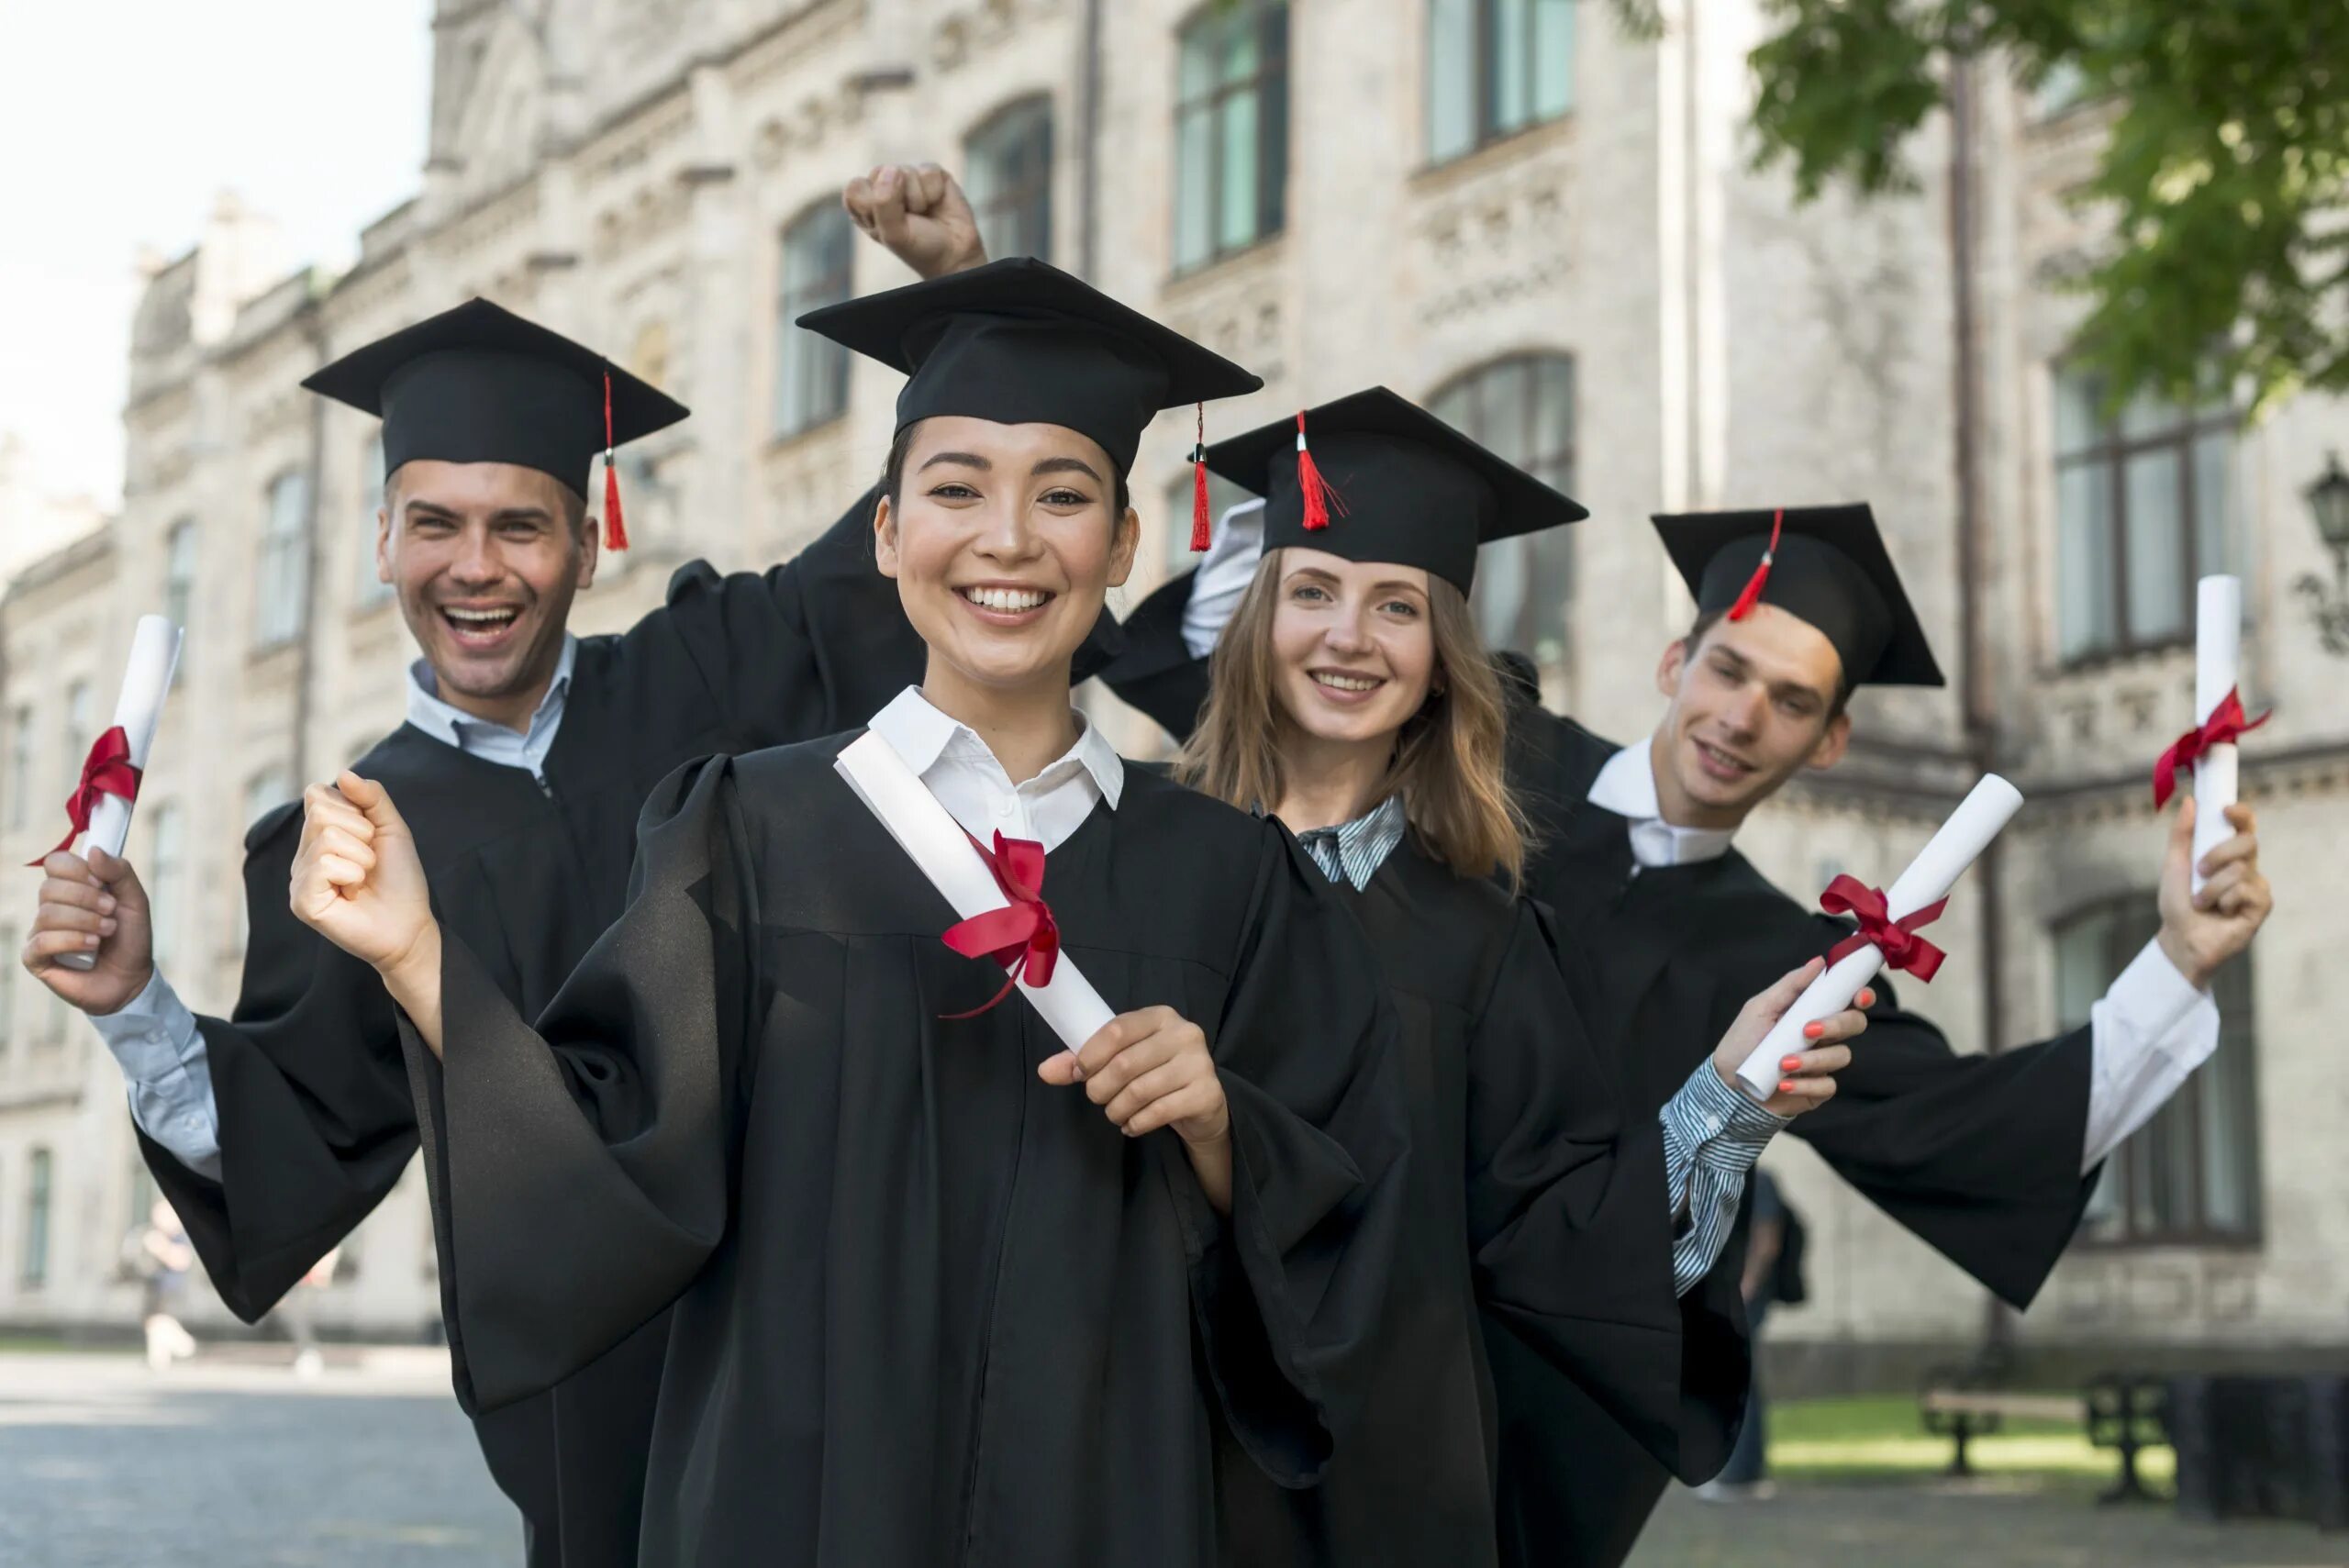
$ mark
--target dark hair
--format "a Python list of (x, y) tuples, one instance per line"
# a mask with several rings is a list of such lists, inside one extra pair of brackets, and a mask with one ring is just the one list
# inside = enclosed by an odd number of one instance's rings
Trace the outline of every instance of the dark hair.
[[(1711, 609), (1699, 612), (1683, 640), (1685, 656), (1693, 660), (1704, 637), (1726, 617), (1726, 610)], [(1848, 673), (1842, 669), (1839, 651), (1839, 670), (1833, 695), (1823, 722), (1831, 724), (1845, 712), (1854, 687)]]
[[(903, 473), (917, 420), (898, 430), (889, 447), (880, 484), (894, 514), (900, 506)], [(1111, 468), (1113, 496), (1113, 519), (1122, 518), (1131, 505), (1127, 473), (1112, 462)]]

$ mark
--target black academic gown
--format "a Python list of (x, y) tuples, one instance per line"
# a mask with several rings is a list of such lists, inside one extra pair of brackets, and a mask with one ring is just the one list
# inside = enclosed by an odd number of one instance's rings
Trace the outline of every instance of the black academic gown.
[[(698, 562), (674, 574), (665, 604), (624, 635), (582, 639), (561, 726), (540, 778), (471, 756), (404, 724), (353, 766), (387, 787), (414, 831), (440, 917), (479, 959), (481, 975), (509, 1003), (532, 1012), (544, 1006), (624, 903), (639, 808), (661, 778), (692, 757), (823, 734), (863, 720), (920, 673), (923, 651), (871, 560), (869, 496), (797, 558), (763, 574), (720, 575)], [(267, 816), (248, 835), (245, 879), (250, 929), (239, 999), (230, 1018), (199, 1018), (219, 1118), (220, 1180), (199, 1177), (143, 1136), (141, 1149), (226, 1303), (248, 1322), (258, 1318), (390, 1191), (417, 1148), (417, 1116), (390, 1003), (374, 973), (294, 918), (285, 895), (303, 820), (298, 804)], [(533, 1568), (631, 1563), (663, 1330), (654, 1323), (560, 1386), (477, 1424), (492, 1474), (522, 1511)]]
[[(1892, 984), (1876, 981), (1879, 999), (1831, 1103), (1797, 1119), (1789, 1132), (1809, 1143), (1842, 1178), (2013, 1307), (2026, 1307), (2076, 1230), (2094, 1181), (2080, 1173), (2092, 1059), (2088, 1029), (1990, 1056), (1956, 1054), (1936, 1025), (1900, 1008)], [(1530, 870), (1530, 891), (1557, 910), (1562, 941), (1591, 958), (1602, 1034), (1614, 1040), (1631, 1108), (1662, 1105), (1751, 996), (1847, 936), (1850, 925), (1796, 904), (1734, 851), (1711, 861), (1633, 873), (1627, 821), (1586, 801), (1600, 768), (1620, 748), (1521, 700), (1513, 710), (1509, 773), (1546, 841)], [(1531, 1568), (1558, 1562), (1612, 1566), (1624, 1561), (1668, 1478), (1659, 1465), (1533, 1357), (1495, 1358), (1503, 1399), (1503, 1534), (1507, 1561)], [(1731, 1284), (1744, 1264), (1742, 1239), (1725, 1251), (1714, 1274)], [(1579, 1478), (1569, 1490), (1539, 1484), (1550, 1473)]]
[[(1544, 710), (1512, 679), (1508, 772), (1542, 840), (1528, 871), (1528, 893), (1553, 909), (1572, 988), (1622, 1088), (1627, 1118), (1657, 1112), (1724, 1034), (1745, 1000), (1849, 934), (1850, 926), (1801, 906), (1773, 886), (1741, 855), (1633, 875), (1627, 821), (1587, 803), (1588, 789), (1617, 747)], [(1933, 1023), (1900, 1009), (1891, 984), (1880, 980), (1868, 1029), (1829, 1106), (1796, 1119), (1789, 1133), (1809, 1141), (1845, 1180), (2012, 1306), (2026, 1307), (2076, 1229), (2094, 1181), (2080, 1174), (2091, 1061), (2087, 1029), (1992, 1056), (1956, 1054)], [(1487, 1320), (1486, 1340), (1501, 1418), (1500, 1507), (1503, 1562), (1514, 1568), (1613, 1568), (1626, 1558), (1670, 1477), (1664, 1466), (1541, 1352)], [(1125, 623), (1125, 650), (1102, 674), (1113, 690), (1179, 738), (1188, 733), (1209, 690), (1209, 661), (1191, 658), (1179, 634), (1193, 577), (1186, 573), (1154, 593)], [(1737, 1285), (1744, 1257), (1741, 1234), (1684, 1305), (1684, 1396), (1703, 1409), (1742, 1383), (1747, 1337)]]
[(1542, 911), (1488, 881), (1461, 877), (1407, 837), (1362, 890), (1339, 886), (1369, 937), (1398, 1018), (1413, 1145), (1401, 1253), (1375, 1349), (1375, 1402), (1338, 1449), (1319, 1486), (1299, 1492), (1276, 1489), (1243, 1462), (1224, 1465), (1225, 1560), (1238, 1568), (1418, 1564), (1471, 1568), (1496, 1562), (1495, 1478), (1497, 1423), (1479, 1306), (1498, 1332), (1574, 1385), (1679, 1470), (1709, 1475), (1723, 1462), (1742, 1409), (1742, 1383), (1720, 1387), (1710, 1404), (1681, 1397), (1682, 1307), (1675, 1296), (1662, 1135), (1655, 1117), (1626, 1128), (1611, 1076), (1581, 1024)]
[(776, 1568), (1195, 1568), (1212, 1560), (1211, 1421), (1222, 1420), (1266, 1473), (1291, 1485), (1313, 1479), (1354, 1406), (1399, 1221), (1405, 1133), (1387, 1013), (1357, 927), (1286, 833), (1139, 771), (1048, 858), (1043, 889), (1072, 961), (1117, 1010), (1168, 1003), (1207, 1032), (1231, 1108), (1236, 1174), (1230, 1218), (1208, 1207), (1171, 1131), (1127, 1140), (1079, 1090), (1041, 1083), (1035, 1067), (1062, 1046), (1019, 997), (966, 1018), (1000, 986), (1000, 972), (939, 941), (954, 915), (832, 768), (846, 737), (683, 769), (646, 806), (633, 899), (533, 1029), (460, 932), (444, 956), (445, 1065), (409, 1040), (463, 1385), (484, 1407), (528, 1396), (675, 1303), (647, 1490), (641, 1560), (650, 1566), (753, 1562)]

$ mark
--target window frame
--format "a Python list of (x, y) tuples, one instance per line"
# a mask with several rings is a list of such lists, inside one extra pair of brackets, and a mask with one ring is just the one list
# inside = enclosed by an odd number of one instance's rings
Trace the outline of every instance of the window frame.
[[(307, 478), (299, 468), (286, 468), (273, 476), (263, 490), (265, 518), (256, 567), (251, 651), (260, 656), (302, 640), (309, 628), (311, 609), (309, 602), (310, 495)], [(290, 485), (297, 504), (282, 507), (279, 497)], [(293, 609), (287, 613), (273, 608), (282, 601), (272, 590), (281, 590)]]
[[(1051, 262), (1055, 236), (1053, 191), (1058, 150), (1053, 97), (1049, 91), (1041, 91), (1019, 96), (997, 106), (967, 132), (963, 140), (966, 191), (976, 191), (982, 155), (996, 161), (1015, 146), (1021, 149), (1021, 161), (1026, 161), (1028, 148), (1010, 132), (1029, 122), (1041, 128), (1041, 171), (1025, 182), (974, 195), (971, 206), (989, 259), (1025, 254)], [(1030, 218), (1042, 242), (1032, 250), (999, 247), (989, 237), (990, 214), (1017, 214), (1023, 228)], [(1033, 211), (1025, 210), (1032, 199)]]
[[(1495, 431), (1439, 413), (1441, 404), (1464, 392), (1482, 404), (1490, 377), (1513, 370), (1524, 374), (1530, 395), (1523, 399), (1518, 416), (1530, 454), (1519, 466), (1565, 494), (1572, 495), (1579, 470), (1580, 384), (1578, 358), (1573, 351), (1544, 346), (1530, 346), (1511, 350), (1458, 370), (1432, 387), (1421, 404), (1473, 439), (1513, 462), (1508, 446), (1495, 439)], [(1517, 633), (1497, 639), (1486, 634), (1481, 613), (1471, 595), (1472, 617), (1495, 651), (1522, 651), (1547, 668), (1564, 669), (1572, 666), (1575, 606), (1582, 574), (1572, 528), (1548, 530), (1525, 538), (1527, 550), (1542, 550), (1546, 534), (1554, 534), (1564, 587), (1557, 610), (1561, 656), (1555, 662), (1539, 658), (1538, 638), (1528, 647)], [(1545, 368), (1562, 366), (1565, 379), (1565, 429), (1562, 449), (1547, 450), (1547, 434), (1540, 428), (1538, 383)], [(1478, 587), (1486, 582), (1480, 549)], [(1527, 613), (1541, 616), (1537, 601)]]
[[(849, 411), (851, 355), (846, 348), (795, 325), (797, 317), (820, 306), (841, 303), (854, 295), (855, 232), (853, 223), (835, 197), (822, 197), (805, 206), (782, 225), (777, 234), (775, 365), (768, 418), (770, 440), (780, 443), (794, 440), (843, 419)], [(785, 424), (785, 387), (802, 367), (825, 378), (824, 396), (812, 400), (795, 423)], [(809, 283), (793, 284), (792, 257), (800, 244), (816, 245), (826, 239), (835, 242), (838, 253), (823, 252), (817, 258), (829, 265)]]
[(8, 712), (6, 827), (13, 830), (29, 826), (34, 767), (36, 759), (38, 714), (36, 706), (30, 700), (17, 704)]
[[(1265, 244), (1286, 231), (1291, 139), (1289, 80), (1291, 8), (1287, 0), (1241, 0), (1229, 5), (1211, 1), (1195, 8), (1175, 30), (1172, 152), (1175, 167), (1172, 183), (1173, 219), (1169, 228), (1172, 278), (1187, 277)], [(1221, 239), (1216, 219), (1223, 206), (1223, 117), (1227, 103), (1245, 93), (1256, 97), (1256, 146), (1251, 161), (1256, 185), (1253, 219), (1247, 238), (1228, 243)], [(1252, 75), (1235, 82), (1224, 82), (1219, 65), (1204, 95), (1186, 96), (1181, 81), (1186, 50), (1212, 31), (1218, 54), (1222, 49), (1222, 31), (1251, 22), (1257, 26), (1258, 63)], [(1194, 115), (1204, 118), (1209, 131), (1206, 161), (1208, 229), (1205, 250), (1187, 259), (1182, 251), (1182, 221), (1190, 174), (1183, 160), (1184, 130)]]
[(49, 1283), (50, 1251), (54, 1234), (55, 1161), (53, 1151), (46, 1145), (35, 1145), (28, 1151), (26, 1197), (26, 1229), (21, 1246), (17, 1276), (20, 1289), (28, 1292), (43, 1290)]
[[(2085, 1212), (2074, 1243), (2084, 1251), (2108, 1253), (2184, 1247), (2256, 1252), (2264, 1247), (2266, 1210), (2259, 1120), (2256, 1019), (2250, 1005), (2248, 970), (2240, 973), (2245, 1005), (2232, 1009), (2245, 1038), (2221, 1043), (2241, 1062), (2250, 1134), (2249, 1219), (2240, 1229), (2214, 1226), (2209, 1218), (2208, 1188), (2211, 1178), (2207, 1074), (2215, 1062), (2192, 1076), (2162, 1108), (2106, 1157), (2104, 1181), (2114, 1182), (2113, 1228), (2092, 1231)], [(2191, 1156), (2192, 1219), (2185, 1224), (2138, 1229), (2133, 1219), (2135, 1193), (2154, 1184), (2157, 1144), (2148, 1137), (2159, 1118), (2172, 1113), (2187, 1116)], [(2119, 976), (2150, 937), (2142, 913), (2154, 906), (2154, 892), (2141, 889), (2099, 898), (2075, 906), (2049, 924), (2048, 936), (2060, 971), (2061, 944), (2065, 935), (2090, 920), (2109, 921), (2099, 970), (2105, 978), (2099, 993)], [(2248, 953), (2233, 962), (2248, 964)]]
[(1527, 116), (1521, 123), (1505, 128), (1499, 125), (1498, 61), (1501, 0), (1458, 0), (1472, 8), (1468, 92), (1471, 137), (1466, 145), (1444, 151), (1435, 147), (1435, 29), (1441, 0), (1427, 0), (1421, 31), (1423, 105), (1420, 131), (1428, 168), (1444, 167), (1472, 157), (1486, 149), (1573, 117), (1577, 106), (1572, 71), (1579, 57), (1581, 0), (1558, 0), (1567, 19), (1569, 51), (1565, 100), (1558, 109), (1545, 114), (1537, 104), (1539, 11), (1546, 0), (1524, 0), (1528, 42), (1519, 56)]
[[(2197, 409), (2165, 401), (2164, 407), (2177, 419), (2151, 434), (2131, 437), (2122, 431), (2121, 415), (2105, 413), (2102, 378), (2060, 361), (2053, 369), (2048, 445), (2055, 567), (2054, 640), (2059, 663), (2065, 670), (2080, 670), (2192, 645), (2194, 639), (2195, 584), (2202, 574), (2196, 448), (2205, 436), (2224, 435), (2231, 442), (2241, 434), (2243, 421), (2231, 398)], [(2177, 629), (2159, 636), (2138, 636), (2130, 621), (2131, 532), (2127, 477), (2132, 461), (2164, 451), (2173, 457), (2176, 470), (2180, 600)], [(2109, 559), (2105, 588), (2111, 595), (2113, 632), (2110, 639), (2066, 652), (2063, 608), (2065, 584), (2061, 576), (2064, 536), (2063, 480), (2076, 469), (2101, 470), (2106, 483), (2107, 513), (2101, 544)], [(2090, 441), (2076, 449), (2065, 450), (2058, 424), (2067, 380), (2090, 382), (2098, 426)], [(2235, 540), (2237, 518), (2223, 514), (2221, 526), (2231, 546)]]

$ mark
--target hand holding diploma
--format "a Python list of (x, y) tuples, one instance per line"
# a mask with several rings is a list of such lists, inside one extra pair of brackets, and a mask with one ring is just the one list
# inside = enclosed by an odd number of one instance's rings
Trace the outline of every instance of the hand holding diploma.
[(2172, 823), (2157, 896), (2162, 923), (2156, 939), (2165, 956), (2193, 985), (2206, 988), (2219, 967), (2247, 947), (2274, 907), (2272, 890), (2259, 866), (2255, 817), (2252, 807), (2239, 804), (2228, 806), (2223, 814), (2230, 834), (2207, 854), (2195, 855), (2203, 835), (2199, 818), (2205, 804), (2199, 798), (2187, 802)]
[(60, 850), (45, 858), (35, 920), (19, 956), (27, 970), (68, 1005), (94, 1017), (114, 1014), (137, 998), (153, 975), (150, 916), (147, 895), (128, 862), (93, 845), (87, 858)]
[(1839, 879), (1836, 890), (1860, 918), (1862, 931), (1831, 952), (1826, 968), (1812, 980), (1739, 1069), (1738, 1077), (1756, 1099), (1771, 1095), (1781, 1077), (1780, 1061), (1798, 1051), (1807, 1027), (1845, 1009), (1887, 962), (1888, 948), (1903, 967), (1928, 977), (1940, 962), (1940, 951), (1915, 933), (1934, 916), (1957, 880), (2020, 808), (2023, 799), (2010, 784), (1995, 774), (1985, 774), (1906, 870), (1881, 896), (1852, 882), (1860, 898), (1842, 889), (1852, 879)]
[[(1803, 1026), (1800, 1045), (1777, 1059), (1778, 1080), (1762, 1101), (1765, 1110), (1787, 1118), (1824, 1105), (1836, 1092), (1834, 1074), (1851, 1064), (1852, 1053), (1848, 1042), (1865, 1031), (1867, 1022), (1863, 1009), (1874, 1004), (1874, 992), (1863, 987), (1850, 1007)], [(1753, 1056), (1759, 1044), (1825, 968), (1825, 960), (1814, 959), (1747, 1001), (1712, 1056), (1714, 1069), (1731, 1088), (1742, 1087), (1740, 1070)]]

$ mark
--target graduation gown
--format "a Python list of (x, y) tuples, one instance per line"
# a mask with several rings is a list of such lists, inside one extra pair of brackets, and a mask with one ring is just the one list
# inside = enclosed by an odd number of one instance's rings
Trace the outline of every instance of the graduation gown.
[(528, 1396), (675, 1303), (646, 1494), (642, 1562), (890, 1568), (1199, 1565), (1212, 1557), (1211, 1410), (1260, 1467), (1288, 1485), (1318, 1476), (1355, 1400), (1400, 1218), (1404, 1129), (1386, 1009), (1357, 928), (1286, 834), (1140, 771), (1048, 858), (1043, 888), (1071, 960), (1119, 1011), (1164, 1002), (1206, 1031), (1230, 1105), (1236, 1168), (1230, 1217), (1208, 1207), (1172, 1131), (1126, 1139), (1079, 1090), (1041, 1083), (1035, 1066), (1062, 1045), (1020, 999), (959, 1019), (998, 990), (1001, 971), (942, 945), (954, 914), (832, 768), (845, 737), (685, 768), (647, 804), (633, 899), (533, 1029), (460, 932), (444, 950), (445, 1064), (410, 1040), (462, 1382), (484, 1407)]
[[(649, 791), (683, 761), (806, 737), (860, 722), (919, 673), (924, 653), (871, 556), (868, 495), (798, 557), (763, 574), (720, 575), (700, 562), (677, 571), (663, 606), (625, 634), (582, 639), (561, 725), (540, 779), (470, 755), (405, 724), (353, 765), (388, 788), (413, 828), (441, 919), (478, 955), (484, 981), (518, 1007), (540, 1008), (624, 905), (637, 815)], [(251, 922), (239, 998), (230, 1018), (199, 1018), (219, 1118), (220, 1180), (196, 1175), (143, 1135), (141, 1150), (224, 1300), (244, 1320), (256, 1320), (388, 1193), (417, 1149), (417, 1117), (391, 1004), (375, 974), (294, 918), (285, 896), (303, 820), (298, 803), (264, 817), (247, 837), (246, 902)], [(534, 1566), (630, 1563), (662, 1334), (657, 1324), (560, 1387), (478, 1424), (492, 1474), (522, 1512)]]
[(1497, 1425), (1479, 1306), (1497, 1331), (1577, 1387), (1677, 1469), (1709, 1474), (1724, 1461), (1742, 1408), (1742, 1381), (1709, 1404), (1681, 1398), (1682, 1308), (1675, 1295), (1661, 1128), (1653, 1117), (1626, 1128), (1611, 1077), (1581, 1024), (1542, 911), (1488, 881), (1461, 877), (1407, 836), (1363, 889), (1337, 886), (1367, 933), (1395, 1007), (1411, 1114), (1412, 1156), (1398, 1267), (1375, 1343), (1375, 1402), (1312, 1490), (1282, 1491), (1241, 1462), (1222, 1466), (1226, 1562), (1249, 1568), (1398, 1563), (1471, 1568), (1496, 1561), (1494, 1488)]
[[(1633, 875), (1627, 822), (1586, 800), (1600, 768), (1620, 748), (1540, 707), (1521, 672), (1500, 655), (1511, 697), (1508, 768), (1541, 840), (1528, 871), (1528, 893), (1553, 908), (1573, 991), (1624, 1093), (1627, 1118), (1658, 1111), (1754, 994), (1848, 935), (1849, 925), (1801, 906), (1768, 883), (1741, 854)], [(1845, 1180), (2012, 1306), (2026, 1307), (2074, 1232), (2094, 1184), (2080, 1173), (2092, 1053), (2087, 1029), (1992, 1056), (1956, 1054), (1935, 1025), (1899, 1007), (1892, 984), (1880, 980), (1868, 1029), (1829, 1106), (1796, 1119), (1789, 1133), (1809, 1141)], [(1621, 1563), (1670, 1478), (1663, 1465), (1539, 1351), (1487, 1320), (1487, 1348), (1501, 1418), (1500, 1514), (1503, 1562), (1526, 1568)], [(1112, 689), (1179, 738), (1187, 735), (1209, 690), (1209, 661), (1192, 658), (1179, 633), (1192, 580), (1188, 573), (1162, 586), (1125, 622), (1125, 648), (1102, 675)], [(1737, 1285), (1744, 1257), (1742, 1233), (1684, 1305), (1684, 1396), (1703, 1408), (1742, 1383), (1747, 1340)]]

